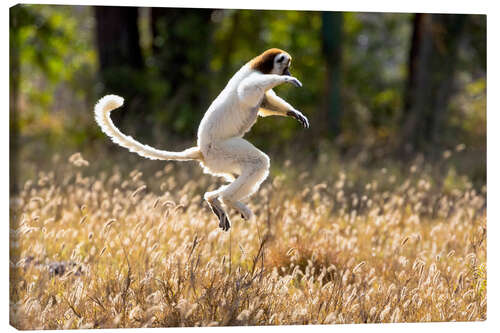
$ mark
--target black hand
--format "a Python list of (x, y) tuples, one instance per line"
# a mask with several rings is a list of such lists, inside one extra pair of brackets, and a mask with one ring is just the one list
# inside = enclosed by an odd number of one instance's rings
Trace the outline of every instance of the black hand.
[(290, 116), (294, 118), (299, 121), (304, 128), (309, 128), (309, 122), (307, 118), (304, 115), (297, 111), (291, 110), (287, 112), (287, 116)]
[(293, 84), (296, 87), (300, 87), (298, 88), (302, 87), (302, 83), (296, 78), (295, 77), (287, 76), (286, 78), (286, 82)]

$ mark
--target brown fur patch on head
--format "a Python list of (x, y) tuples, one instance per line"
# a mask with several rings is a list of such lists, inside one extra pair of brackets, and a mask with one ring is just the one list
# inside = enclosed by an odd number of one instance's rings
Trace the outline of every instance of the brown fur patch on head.
[(250, 67), (264, 74), (269, 74), (273, 69), (274, 64), (274, 60), (277, 55), (281, 53), (288, 55), (291, 59), (290, 55), (287, 52), (277, 48), (273, 48), (267, 50), (258, 56), (254, 58), (250, 62)]

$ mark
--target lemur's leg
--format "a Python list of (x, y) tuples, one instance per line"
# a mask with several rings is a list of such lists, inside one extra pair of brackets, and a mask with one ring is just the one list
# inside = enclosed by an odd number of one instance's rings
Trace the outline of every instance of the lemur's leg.
[(251, 210), (243, 203), (240, 201), (230, 201), (226, 199), (223, 199), (223, 203), (227, 206), (232, 208), (236, 210), (241, 216), (244, 220), (248, 220), (252, 218), (253, 214)]
[[(221, 205), (221, 203), (218, 197), (227, 186), (226, 185), (214, 191), (205, 193), (205, 199), (209, 205), (216, 216), (221, 220), (221, 224), (226, 224), (223, 220), (227, 218), (227, 215)], [(243, 219), (248, 220), (253, 216), (252, 211), (243, 203), (239, 201), (235, 201), (227, 199), (222, 198), (223, 204), (230, 208), (234, 209), (240, 214)]]
[(269, 167), (269, 160), (263, 157), (263, 158), (252, 161), (247, 161), (242, 166), (242, 173), (237, 179), (222, 190), (219, 195), (223, 202), (227, 203), (237, 209), (240, 205), (234, 204), (237, 202), (253, 194), (260, 186), (263, 181), (267, 178)]
[(220, 198), (224, 204), (236, 210), (246, 219), (251, 218), (252, 214), (251, 210), (239, 201), (254, 193), (266, 178), (268, 174), (270, 164), (267, 155), (262, 152), (245, 140), (240, 138), (232, 138), (217, 144), (218, 151), (231, 160), (230, 162), (238, 165), (240, 170), (240, 175), (231, 183), (211, 192), (205, 193), (205, 198), (212, 208), (223, 225), (226, 217), (219, 217), (218, 210), (220, 203), (218, 200)]
[(233, 156), (236, 158), (235, 162), (239, 165), (241, 172), (236, 180), (220, 191), (219, 196), (224, 204), (238, 211), (244, 219), (250, 219), (252, 215), (251, 210), (245, 205), (241, 201), (256, 192), (262, 183), (268, 176), (270, 163), (268, 156), (256, 148), (251, 144), (245, 140), (240, 138), (233, 138), (224, 142), (223, 145), (225, 149), (232, 151)]

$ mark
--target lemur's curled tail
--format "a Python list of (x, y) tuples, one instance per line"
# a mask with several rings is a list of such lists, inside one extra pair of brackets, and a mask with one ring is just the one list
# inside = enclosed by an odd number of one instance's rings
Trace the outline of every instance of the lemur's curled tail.
[(181, 160), (185, 161), (190, 160), (202, 160), (203, 157), (198, 147), (193, 147), (180, 152), (173, 152), (156, 149), (147, 145), (142, 144), (133, 138), (122, 133), (113, 123), (110, 117), (110, 112), (123, 105), (124, 100), (122, 97), (115, 95), (106, 95), (99, 100), (94, 109), (95, 114), (95, 118), (102, 131), (110, 137), (112, 141), (121, 146), (146, 158), (157, 160)]

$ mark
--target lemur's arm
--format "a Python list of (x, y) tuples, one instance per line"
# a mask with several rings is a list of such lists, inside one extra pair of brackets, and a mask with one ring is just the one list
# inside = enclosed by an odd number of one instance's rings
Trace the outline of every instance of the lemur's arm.
[(291, 76), (285, 75), (267, 74), (263, 74), (257, 71), (256, 71), (247, 77), (240, 83), (237, 89), (237, 93), (240, 100), (244, 103), (252, 107), (258, 104), (262, 98), (263, 94), (267, 91), (282, 83), (290, 83), (300, 88), (302, 85), (299, 80)]
[(309, 121), (301, 112), (297, 110), (283, 99), (276, 95), (276, 93), (270, 88), (265, 94), (259, 109), (259, 115), (263, 117), (272, 116), (274, 115), (279, 116), (290, 116), (298, 120), (304, 127), (309, 128)]
[(291, 105), (284, 100), (278, 96), (276, 94), (271, 88), (265, 94), (259, 109), (259, 115), (263, 117), (272, 116), (274, 115), (279, 116), (287, 116), (287, 111), (295, 109)]

